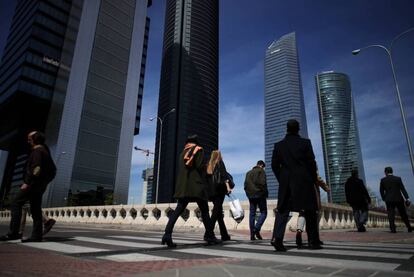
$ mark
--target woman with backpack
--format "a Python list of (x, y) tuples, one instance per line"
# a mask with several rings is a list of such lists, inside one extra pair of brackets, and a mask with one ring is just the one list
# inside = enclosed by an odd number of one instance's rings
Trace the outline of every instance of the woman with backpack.
[(225, 195), (231, 193), (232, 190), (231, 185), (231, 179), (228, 174), (224, 163), (222, 157), (220, 150), (213, 150), (209, 162), (207, 166), (207, 176), (209, 187), (209, 199), (213, 202), (214, 206), (212, 211), (211, 220), (214, 227), (218, 221), (222, 241), (227, 241), (231, 239), (231, 238), (227, 231), (223, 218), (223, 204)]

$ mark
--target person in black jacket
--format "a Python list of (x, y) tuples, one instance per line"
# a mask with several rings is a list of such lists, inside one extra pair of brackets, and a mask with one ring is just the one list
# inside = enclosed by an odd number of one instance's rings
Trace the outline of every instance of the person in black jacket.
[[(250, 208), (249, 224), (250, 234), (250, 239), (253, 240), (257, 239), (262, 240), (262, 237), (260, 233), (261, 228), (264, 222), (267, 217), (267, 203), (266, 199), (268, 196), (268, 191), (267, 187), (266, 174), (264, 170), (266, 164), (260, 159), (255, 166), (251, 170), (247, 172), (245, 179), (244, 188), (247, 196), (249, 200)], [(255, 225), (256, 211), (258, 207), (260, 211), (260, 215)]]
[(50, 155), (50, 152), (48, 148), (45, 144), (45, 136), (40, 132), (34, 131), (28, 134), (28, 142), (32, 149), (27, 161), (24, 174), (24, 182), (21, 186), (19, 191), (11, 204), (11, 220), (8, 234), (4, 236), (0, 237), (1, 242), (2, 241), (12, 240), (20, 238), (19, 232), (20, 228), (22, 212), (22, 206), (29, 200), (33, 221), (33, 227), (31, 237), (21, 241), (24, 242), (38, 242), (42, 241), (43, 226), (41, 206), (43, 194), (49, 182), (55, 177), (56, 171), (55, 165)]
[(405, 206), (404, 205), (404, 200), (402, 194), (404, 195), (406, 205), (409, 206), (410, 202), (408, 194), (404, 186), (400, 177), (393, 175), (393, 171), (392, 167), (386, 167), (384, 171), (386, 176), (387, 177), (382, 178), (380, 184), (380, 192), (382, 199), (386, 204), (391, 232), (396, 234), (395, 217), (395, 208), (397, 208), (401, 217), (407, 228), (408, 232), (412, 232), (412, 228), (409, 221)]
[(218, 223), (222, 241), (227, 241), (231, 239), (230, 235), (229, 235), (223, 219), (223, 204), (225, 195), (231, 193), (230, 182), (226, 168), (222, 158), (221, 152), (218, 150), (213, 150), (209, 162), (207, 166), (207, 174), (209, 186), (209, 199), (213, 202), (214, 206), (212, 211), (211, 220), (214, 227), (217, 221)]
[(357, 226), (358, 232), (365, 232), (366, 230), (365, 225), (368, 219), (368, 206), (371, 202), (371, 199), (365, 186), (362, 180), (358, 178), (358, 170), (354, 169), (351, 174), (351, 177), (348, 178), (345, 184), (345, 188), (346, 200), (353, 209), (353, 214), (356, 226)]
[(303, 212), (306, 222), (306, 229), (308, 236), (308, 244), (311, 249), (322, 249), (319, 237), (317, 217), (318, 204), (315, 189), (315, 185), (317, 182), (317, 170), (315, 158), (310, 140), (302, 138), (298, 135), (299, 129), (299, 121), (292, 119), (287, 122), (287, 134), (284, 139), (276, 143), (274, 147), (272, 159), (272, 168), (279, 183), (277, 210), (276, 218), (273, 233), (273, 237), (271, 243), (277, 251), (286, 251), (283, 241), (286, 225), (288, 221), (290, 211)]

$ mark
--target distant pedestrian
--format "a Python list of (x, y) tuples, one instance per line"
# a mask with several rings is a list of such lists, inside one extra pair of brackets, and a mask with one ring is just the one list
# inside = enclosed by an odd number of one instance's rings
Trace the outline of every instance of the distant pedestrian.
[(368, 206), (371, 202), (371, 198), (362, 180), (358, 176), (358, 169), (353, 169), (351, 175), (352, 176), (348, 178), (345, 184), (345, 188), (346, 200), (352, 208), (355, 222), (358, 232), (365, 232), (366, 230), (365, 225), (368, 219)]
[(279, 187), (276, 218), (273, 233), (273, 237), (271, 243), (277, 251), (286, 251), (283, 241), (286, 225), (289, 220), (289, 211), (302, 212), (306, 220), (306, 229), (309, 241), (308, 241), (310, 249), (321, 249), (320, 241), (317, 226), (317, 216), (318, 204), (315, 189), (315, 185), (317, 181), (317, 171), (315, 159), (310, 139), (301, 138), (298, 133), (300, 127), (298, 121), (292, 119), (287, 122), (287, 134), (284, 139), (276, 143), (274, 147), (272, 159), (272, 168), (279, 183)]
[(225, 195), (231, 193), (230, 183), (229, 176), (222, 158), (221, 152), (218, 150), (213, 150), (209, 162), (207, 166), (207, 173), (210, 191), (209, 192), (209, 197), (214, 205), (211, 216), (211, 220), (214, 227), (217, 221), (218, 223), (222, 241), (227, 241), (231, 239), (230, 235), (228, 233), (225, 223), (224, 224), (223, 205)]
[[(245, 179), (244, 185), (244, 189), (249, 200), (250, 208), (249, 224), (250, 234), (250, 240), (263, 239), (260, 233), (262, 225), (267, 217), (267, 203), (268, 191), (266, 178), (266, 174), (264, 170), (266, 164), (260, 159), (255, 166), (251, 170), (247, 172)], [(255, 223), (257, 207), (260, 211), (260, 215), (256, 223)]]
[(391, 232), (396, 234), (395, 217), (395, 209), (397, 208), (401, 217), (407, 228), (408, 232), (412, 232), (412, 228), (410, 224), (404, 203), (404, 197), (406, 206), (410, 205), (409, 197), (407, 192), (400, 177), (393, 175), (393, 171), (392, 167), (386, 167), (384, 171), (386, 177), (382, 178), (380, 184), (380, 192), (382, 199), (386, 204)]
[(174, 196), (178, 201), (176, 208), (170, 217), (165, 229), (165, 233), (162, 239), (162, 245), (166, 244), (170, 247), (176, 247), (176, 243), (173, 243), (172, 236), (173, 229), (176, 222), (181, 213), (185, 210), (189, 202), (196, 202), (201, 212), (202, 220), (205, 227), (205, 231), (204, 240), (210, 245), (221, 243), (214, 235), (214, 226), (213, 226), (209, 215), (207, 187), (202, 176), (203, 166), (204, 152), (202, 147), (198, 145), (198, 139), (197, 135), (192, 135), (187, 138), (186, 144), (179, 158), (178, 165), (178, 173), (175, 192)]
[(24, 173), (24, 182), (21, 186), (16, 196), (13, 200), (11, 206), (11, 220), (8, 234), (0, 237), (2, 241), (12, 240), (20, 238), (19, 234), (22, 214), (22, 206), (29, 200), (33, 223), (33, 227), (31, 237), (27, 239), (22, 240), (22, 242), (41, 242), (43, 235), (43, 229), (41, 205), (42, 203), (42, 196), (49, 182), (55, 177), (56, 171), (55, 165), (50, 155), (50, 152), (48, 148), (45, 144), (45, 137), (41, 132), (35, 131), (28, 134), (28, 142), (30, 145), (32, 150), (27, 161)]

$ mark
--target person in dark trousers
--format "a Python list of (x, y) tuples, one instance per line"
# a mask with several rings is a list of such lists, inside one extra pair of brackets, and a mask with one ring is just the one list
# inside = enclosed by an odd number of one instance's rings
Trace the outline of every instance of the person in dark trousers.
[(386, 167), (384, 170), (386, 177), (382, 178), (380, 184), (380, 192), (382, 199), (386, 204), (391, 233), (396, 233), (395, 216), (395, 209), (397, 208), (401, 217), (407, 228), (408, 232), (412, 232), (412, 228), (410, 224), (404, 203), (403, 195), (404, 196), (406, 205), (409, 206), (410, 202), (409, 197), (406, 190), (400, 177), (393, 175), (393, 171), (392, 167)]
[(207, 174), (209, 186), (209, 197), (213, 204), (213, 208), (211, 216), (211, 220), (214, 227), (217, 221), (218, 223), (222, 242), (223, 241), (227, 241), (231, 239), (224, 222), (223, 205), (225, 195), (231, 193), (230, 182), (226, 168), (222, 158), (221, 152), (218, 150), (213, 150), (209, 162), (207, 166)]
[[(267, 186), (266, 175), (264, 169), (266, 164), (260, 159), (255, 166), (251, 170), (247, 172), (245, 179), (244, 185), (244, 189), (249, 200), (250, 208), (249, 224), (250, 234), (250, 239), (255, 240), (257, 239), (262, 240), (262, 237), (260, 233), (261, 228), (264, 222), (267, 217), (267, 203), (266, 199), (268, 196), (268, 191)], [(260, 215), (255, 225), (256, 213), (258, 207), (260, 211)]]
[(358, 170), (354, 169), (351, 173), (351, 177), (348, 178), (345, 184), (345, 188), (346, 200), (352, 208), (355, 222), (358, 232), (365, 232), (366, 230), (365, 225), (368, 219), (368, 206), (371, 202), (371, 198), (368, 193), (367, 189), (364, 184), (362, 179), (358, 178)]
[(203, 148), (199, 146), (197, 135), (192, 135), (187, 138), (186, 144), (179, 158), (178, 165), (178, 173), (175, 192), (174, 196), (178, 201), (176, 208), (172, 215), (170, 217), (165, 229), (165, 233), (162, 238), (161, 244), (163, 245), (167, 244), (168, 247), (176, 247), (176, 243), (173, 243), (172, 236), (173, 229), (176, 222), (181, 213), (185, 210), (189, 202), (196, 202), (201, 212), (202, 220), (205, 227), (205, 231), (204, 240), (210, 245), (218, 244), (222, 242), (216, 238), (214, 234), (214, 228), (209, 215), (207, 186), (203, 177), (203, 163), (204, 155)]
[(284, 235), (289, 216), (290, 211), (300, 212), (304, 215), (306, 222), (306, 229), (308, 236), (309, 249), (321, 249), (319, 234), (317, 227), (317, 214), (318, 206), (315, 189), (315, 185), (317, 182), (317, 168), (311, 142), (309, 139), (301, 138), (298, 133), (300, 128), (297, 120), (292, 119), (287, 122), (287, 134), (284, 139), (276, 143), (274, 147), (272, 159), (272, 168), (279, 183), (279, 187), (276, 218), (271, 243), (277, 251), (286, 251), (283, 242)]
[(48, 148), (45, 144), (45, 136), (40, 132), (34, 131), (28, 134), (28, 142), (32, 149), (27, 161), (24, 174), (24, 182), (21, 186), (19, 191), (11, 204), (11, 219), (9, 231), (7, 235), (0, 237), (1, 241), (12, 240), (20, 238), (19, 234), (22, 214), (22, 206), (29, 200), (33, 223), (32, 235), (27, 239), (22, 239), (22, 242), (41, 242), (43, 234), (43, 227), (41, 206), (43, 194), (49, 182), (55, 177), (56, 171), (55, 165), (50, 155), (50, 152)]

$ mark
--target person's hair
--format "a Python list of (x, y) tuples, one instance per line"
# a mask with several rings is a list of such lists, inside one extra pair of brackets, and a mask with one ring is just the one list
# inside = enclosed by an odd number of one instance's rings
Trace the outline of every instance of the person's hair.
[(213, 174), (214, 169), (218, 163), (222, 160), (221, 152), (218, 150), (213, 150), (211, 154), (210, 159), (207, 166), (207, 174)]
[(30, 132), (28, 136), (30, 137), (35, 145), (44, 145), (45, 143), (45, 138), (44, 134), (38, 131), (32, 131), (34, 132)]
[(358, 169), (353, 169), (351, 172), (351, 176), (354, 177), (358, 177)]
[(392, 174), (393, 172), (393, 171), (392, 167), (388, 166), (387, 168), (386, 166), (384, 170), (385, 174)]
[(259, 160), (258, 162), (257, 160), (257, 166), (261, 166), (265, 167), (265, 162), (263, 160)]
[(199, 144), (198, 140), (198, 136), (195, 134), (191, 135), (190, 134), (187, 138), (186, 143), (192, 143)]
[(300, 128), (299, 123), (298, 121), (294, 119), (289, 119), (291, 120), (288, 120), (286, 127), (287, 125), (287, 133), (290, 134), (298, 134)]

